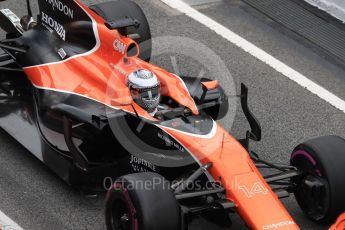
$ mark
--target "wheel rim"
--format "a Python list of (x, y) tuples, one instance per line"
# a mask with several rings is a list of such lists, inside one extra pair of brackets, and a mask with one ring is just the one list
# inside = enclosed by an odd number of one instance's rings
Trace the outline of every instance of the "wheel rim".
[(132, 226), (131, 215), (130, 209), (124, 200), (120, 199), (116, 199), (118, 200), (114, 200), (111, 212), (112, 224), (114, 230), (132, 230)]
[(300, 150), (295, 152), (292, 156), (291, 161), (292, 165), (296, 167), (303, 172), (302, 176), (294, 178), (293, 182), (297, 187), (295, 191), (295, 196), (297, 201), (300, 205), (303, 210), (313, 219), (317, 221), (324, 219), (328, 209), (329, 209), (330, 198), (330, 194), (328, 182), (326, 177), (319, 166), (317, 162), (312, 155), (307, 152), (303, 150)]

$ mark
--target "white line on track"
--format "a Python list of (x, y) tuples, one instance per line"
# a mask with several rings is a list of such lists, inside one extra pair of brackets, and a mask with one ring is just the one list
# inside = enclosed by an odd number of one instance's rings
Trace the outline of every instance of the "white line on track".
[(23, 228), (22, 228), (8, 217), (2, 212), (0, 210), (0, 230), (23, 230)]
[(238, 35), (224, 26), (215, 21), (209, 17), (201, 13), (190, 6), (184, 2), (180, 0), (160, 0), (169, 6), (183, 13), (207, 27), (227, 40), (258, 59), (270, 66), (277, 71), (284, 75), (291, 80), (295, 82), (309, 91), (345, 113), (345, 101), (316, 83), (312, 81), (300, 73), (274, 57), (260, 48)]

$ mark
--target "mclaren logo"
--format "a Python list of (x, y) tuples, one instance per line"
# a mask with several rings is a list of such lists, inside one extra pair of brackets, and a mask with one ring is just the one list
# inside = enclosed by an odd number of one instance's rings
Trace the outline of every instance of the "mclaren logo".
[(51, 30), (54, 30), (65, 42), (66, 36), (66, 31), (64, 27), (54, 19), (48, 15), (46, 13), (42, 12), (42, 21), (47, 28)]
[(282, 228), (288, 226), (294, 225), (296, 224), (292, 221), (282, 221), (282, 222), (271, 224), (263, 226), (262, 230), (263, 228), (263, 230), (276, 229)]
[(74, 18), (74, 11), (69, 7), (60, 1), (58, 0), (46, 0), (47, 3), (51, 5), (54, 11), (57, 10), (61, 12), (72, 19)]

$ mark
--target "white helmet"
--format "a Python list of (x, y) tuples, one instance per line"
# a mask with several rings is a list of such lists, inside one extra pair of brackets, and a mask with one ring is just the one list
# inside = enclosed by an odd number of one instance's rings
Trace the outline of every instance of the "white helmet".
[(152, 72), (148, 70), (144, 69), (139, 69), (132, 73), (128, 77), (128, 86), (134, 101), (140, 106), (145, 109), (150, 113), (154, 112), (159, 105), (160, 97), (160, 83), (156, 75)]

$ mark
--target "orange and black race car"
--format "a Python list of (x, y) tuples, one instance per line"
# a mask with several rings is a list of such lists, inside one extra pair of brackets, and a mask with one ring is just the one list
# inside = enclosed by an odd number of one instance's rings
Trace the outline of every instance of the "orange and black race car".
[[(68, 183), (87, 194), (107, 188), (106, 223), (109, 230), (168, 230), (187, 229), (193, 217), (201, 215), (226, 227), (231, 227), (230, 213), (238, 213), (249, 229), (300, 229), (279, 200), (293, 193), (304, 212), (313, 220), (321, 223), (334, 221), (345, 209), (345, 139), (333, 136), (322, 137), (298, 145), (292, 153), (290, 164), (284, 165), (266, 162), (250, 149), (249, 142), (261, 140), (261, 127), (247, 105), (248, 89), (242, 84), (240, 99), (243, 111), (251, 127), (244, 139), (237, 140), (219, 125), (216, 121), (224, 117), (228, 109), (228, 98), (217, 81), (176, 75), (149, 63), (152, 45), (150, 29), (146, 18), (139, 6), (133, 2), (120, 0), (86, 6), (79, 0), (38, 0), (40, 12), (36, 22), (32, 17), (29, 0), (27, 16), (19, 18), (9, 9), (1, 9), (0, 14), (0, 26), (6, 33), (6, 39), (1, 41), (0, 48), (4, 51), (0, 56), (0, 126)], [(263, 175), (260, 169), (277, 171)]]

